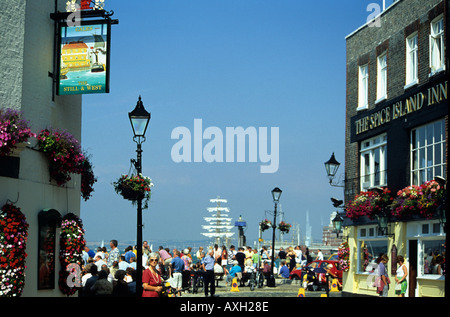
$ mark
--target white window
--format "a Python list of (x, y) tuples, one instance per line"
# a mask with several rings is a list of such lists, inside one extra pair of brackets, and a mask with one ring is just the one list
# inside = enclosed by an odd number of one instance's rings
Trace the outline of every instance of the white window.
[(359, 72), (358, 99), (358, 106), (357, 110), (367, 109), (368, 107), (368, 65), (364, 65), (359, 67)]
[(357, 260), (358, 259), (357, 263), (358, 273), (365, 273), (363, 272), (373, 273), (376, 269), (378, 265), (376, 261), (380, 254), (388, 254), (388, 240), (383, 236), (379, 236), (379, 230), (378, 226), (362, 226), (358, 227), (357, 250), (358, 255)]
[(405, 88), (415, 84), (418, 82), (418, 38), (417, 33), (411, 36), (406, 39), (406, 84)]
[(387, 54), (385, 53), (378, 57), (377, 68), (377, 101), (379, 101), (383, 100), (387, 98)]
[(446, 151), (445, 126), (445, 120), (441, 120), (417, 128), (411, 131), (411, 179), (412, 185), (419, 185), (431, 180), (438, 176), (442, 177), (446, 175), (446, 161), (445, 157)]
[(443, 18), (441, 17), (431, 23), (430, 46), (430, 62), (431, 74), (444, 70), (444, 46), (445, 48), (444, 41), (444, 29)]
[(382, 135), (363, 141), (361, 145), (360, 155), (361, 177), (361, 191), (365, 191), (372, 187), (385, 186), (387, 185), (387, 134), (382, 134)]
[(443, 279), (443, 274), (442, 265), (445, 261), (445, 249), (446, 235), (442, 226), (439, 222), (439, 220), (428, 220), (424, 221), (416, 221), (407, 223), (406, 238), (418, 241), (417, 242), (417, 267), (418, 277), (432, 279)]

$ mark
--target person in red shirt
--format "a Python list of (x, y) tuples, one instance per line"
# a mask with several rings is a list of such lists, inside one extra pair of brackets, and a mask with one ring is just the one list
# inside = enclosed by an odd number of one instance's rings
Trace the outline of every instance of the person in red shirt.
[(143, 290), (142, 297), (159, 297), (162, 290), (162, 283), (161, 276), (159, 272), (156, 268), (159, 261), (159, 253), (151, 253), (149, 257), (148, 262), (149, 267), (143, 272), (142, 282), (143, 284)]

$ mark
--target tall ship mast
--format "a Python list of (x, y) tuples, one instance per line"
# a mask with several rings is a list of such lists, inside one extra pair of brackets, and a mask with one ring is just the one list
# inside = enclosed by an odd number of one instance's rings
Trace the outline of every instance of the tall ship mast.
[(231, 219), (228, 214), (229, 212), (229, 207), (223, 207), (222, 204), (226, 204), (228, 200), (218, 197), (215, 199), (210, 199), (210, 203), (216, 203), (216, 207), (208, 207), (207, 210), (212, 214), (208, 217), (204, 217), (205, 221), (209, 224), (205, 225), (201, 227), (209, 232), (200, 233), (205, 236), (213, 239), (214, 244), (223, 245), (229, 245), (229, 240), (235, 233), (230, 231), (235, 227), (231, 224), (232, 218)]

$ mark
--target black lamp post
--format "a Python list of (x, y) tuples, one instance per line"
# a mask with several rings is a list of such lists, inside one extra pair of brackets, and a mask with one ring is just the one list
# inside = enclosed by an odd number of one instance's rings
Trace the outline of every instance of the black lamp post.
[[(137, 160), (131, 160), (135, 167), (138, 174), (142, 174), (142, 143), (145, 142), (145, 134), (151, 115), (150, 113), (146, 111), (141, 100), (141, 95), (135, 108), (132, 112), (129, 112), (129, 117), (133, 131), (134, 136), (133, 139), (137, 144)], [(137, 259), (136, 272), (137, 270), (136, 279), (137, 277), (136, 286), (136, 296), (141, 298), (143, 289), (142, 286), (142, 275), (143, 271), (142, 254), (142, 198), (139, 196), (137, 203)]]
[(272, 242), (272, 246), (271, 267), (271, 272), (267, 282), (267, 286), (271, 287), (275, 287), (274, 267), (275, 255), (275, 233), (276, 225), (277, 207), (282, 191), (277, 187), (272, 190), (272, 195), (275, 206), (274, 209), (274, 220), (272, 225), (273, 231)]

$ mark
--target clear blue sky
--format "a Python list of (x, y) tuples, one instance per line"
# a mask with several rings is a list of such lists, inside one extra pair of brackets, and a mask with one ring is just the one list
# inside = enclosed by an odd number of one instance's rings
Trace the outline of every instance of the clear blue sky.
[[(329, 186), (323, 163), (335, 152), (337, 160), (342, 163), (339, 173), (344, 171), (344, 154), (346, 55), (345, 37), (366, 22), (370, 13), (367, 9), (370, 3), (382, 5), (382, 0), (309, 1), (293, 0), (170, 0), (128, 1), (108, 0), (105, 9), (114, 11), (119, 24), (112, 26), (110, 94), (83, 95), (82, 146), (91, 154), (95, 173), (98, 178), (92, 198), (80, 205), (87, 241), (116, 239), (120, 241), (136, 239), (136, 208), (114, 192), (112, 182), (130, 170), (130, 159), (137, 155), (127, 112), (133, 110), (140, 94), (146, 108), (152, 116), (143, 147), (143, 174), (152, 178), (155, 185), (149, 207), (143, 214), (144, 239), (203, 239), (201, 225), (206, 224), (202, 217), (208, 216), (209, 199), (219, 196), (227, 199), (233, 223), (241, 214), (248, 224), (246, 235), (250, 243), (257, 239), (259, 222), (265, 217), (265, 210), (274, 210), (270, 191), (275, 187), (282, 188), (281, 204), (286, 222), (301, 224), (302, 236), (305, 232), (306, 211), (309, 211), (313, 237), (321, 237), (321, 226), (327, 224), (333, 208), (329, 197), (343, 198), (343, 189)], [(226, 127), (279, 127), (279, 170), (272, 174), (260, 174), (260, 163), (174, 163), (171, 157), (171, 148), (178, 141), (171, 139), (172, 130), (183, 125), (193, 132), (194, 119), (202, 119), (204, 129), (215, 125), (225, 133)], [(271, 233), (265, 232), (263, 238), (270, 239)]]

